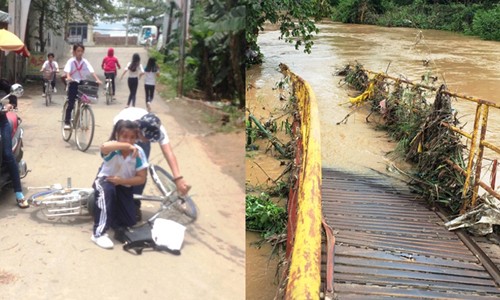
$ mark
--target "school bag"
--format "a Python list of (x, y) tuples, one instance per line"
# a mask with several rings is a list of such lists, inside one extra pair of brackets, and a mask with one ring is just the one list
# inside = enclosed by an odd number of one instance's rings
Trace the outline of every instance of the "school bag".
[(160, 251), (165, 251), (175, 255), (180, 255), (180, 252), (184, 238), (185, 228), (184, 226), (174, 221), (160, 218), (156, 218), (154, 221), (145, 223), (141, 225), (125, 229), (122, 233), (122, 237), (118, 239), (124, 243), (123, 248), (124, 250), (133, 254), (133, 250), (137, 255), (141, 255), (144, 249), (150, 249)]

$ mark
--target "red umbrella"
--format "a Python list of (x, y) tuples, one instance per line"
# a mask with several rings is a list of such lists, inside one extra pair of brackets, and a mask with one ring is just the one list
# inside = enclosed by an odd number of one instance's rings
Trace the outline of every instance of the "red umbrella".
[(25, 46), (23, 42), (14, 34), (4, 29), (0, 29), (0, 50), (7, 51), (13, 51), (26, 57), (27, 57), (31, 56), (28, 50)]

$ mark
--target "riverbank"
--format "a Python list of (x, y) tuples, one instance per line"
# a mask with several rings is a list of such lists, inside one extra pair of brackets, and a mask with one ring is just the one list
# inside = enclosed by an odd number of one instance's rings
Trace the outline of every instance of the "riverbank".
[(349, 5), (344, 1), (340, 1), (339, 5), (331, 7), (331, 13), (329, 16), (332, 20), (347, 23), (374, 25), (389, 27), (404, 27), (424, 30), (425, 29), (441, 30), (460, 33), (471, 36), (476, 36), (484, 40), (500, 41), (500, 26), (498, 22), (500, 18), (500, 2), (496, 1), (478, 2), (473, 5), (451, 1), (447, 3), (428, 3), (424, 1), (407, 1), (403, 4), (399, 4), (392, 1), (388, 1), (384, 3), (362, 3)]

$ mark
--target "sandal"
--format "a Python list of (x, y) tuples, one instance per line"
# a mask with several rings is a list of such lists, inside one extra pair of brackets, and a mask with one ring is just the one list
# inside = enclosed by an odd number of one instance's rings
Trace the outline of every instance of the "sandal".
[(17, 205), (22, 209), (28, 208), (30, 206), (28, 200), (27, 200), (23, 198), (24, 199), (17, 199)]

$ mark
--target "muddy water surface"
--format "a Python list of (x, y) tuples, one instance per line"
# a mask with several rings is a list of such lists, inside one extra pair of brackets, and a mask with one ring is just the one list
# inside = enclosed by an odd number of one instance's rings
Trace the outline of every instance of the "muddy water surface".
[[(497, 91), (500, 87), (500, 42), (480, 41), (476, 38), (448, 32), (402, 28), (388, 28), (360, 25), (351, 25), (325, 22), (318, 25), (320, 32), (310, 55), (306, 54), (279, 40), (279, 31), (265, 31), (259, 35), (259, 44), (266, 60), (261, 66), (251, 69), (247, 74), (247, 82), (253, 86), (252, 91), (247, 96), (247, 103), (251, 110), (264, 110), (277, 107), (281, 104), (272, 88), (282, 75), (277, 71), (279, 62), (287, 64), (291, 70), (309, 82), (316, 94), (320, 115), (322, 158), (323, 167), (333, 167), (358, 172), (385, 171), (390, 158), (385, 154), (394, 149), (395, 144), (390, 141), (384, 132), (374, 130), (372, 126), (364, 121), (368, 110), (360, 110), (351, 117), (346, 125), (336, 125), (350, 110), (347, 105), (340, 105), (348, 100), (348, 90), (338, 84), (341, 78), (333, 74), (345, 65), (357, 61), (366, 68), (375, 71), (383, 71), (395, 77), (404, 76), (410, 80), (417, 81), (421, 76), (430, 72), (434, 76), (438, 76), (437, 84), (446, 83), (450, 91), (477, 97), (500, 104), (500, 95)], [(252, 281), (252, 287), (247, 284), (246, 299), (272, 299), (275, 293), (258, 288), (253, 279), (259, 277), (263, 287), (274, 279), (267, 270), (267, 265), (259, 265), (254, 254), (247, 249), (247, 282)], [(476, 105), (460, 99), (454, 106), (459, 112), (459, 116), (466, 129), (470, 131)], [(500, 145), (500, 113), (498, 109), (490, 111), (487, 138), (497, 145)], [(264, 271), (269, 277), (261, 278)], [(499, 156), (489, 153), (491, 158)]]

